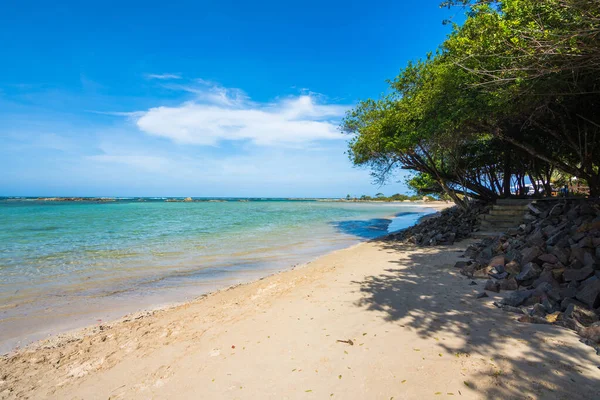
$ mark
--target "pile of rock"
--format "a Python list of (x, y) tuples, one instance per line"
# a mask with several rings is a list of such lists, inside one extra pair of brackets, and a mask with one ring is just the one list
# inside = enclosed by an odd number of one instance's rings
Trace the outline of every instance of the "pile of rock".
[(523, 314), (520, 320), (528, 322), (557, 324), (573, 329), (592, 342), (600, 343), (600, 204), (592, 201), (542, 201), (530, 206), (523, 225), (506, 235), (493, 239), (487, 239), (476, 245), (470, 246), (464, 255), (472, 260), (457, 263), (456, 267), (461, 268), (461, 273), (469, 277), (487, 279), (485, 290), (496, 292), (507, 290), (513, 291), (496, 305), (504, 310)]
[(421, 246), (428, 246), (452, 244), (456, 241), (469, 237), (473, 231), (477, 230), (480, 224), (479, 215), (488, 212), (491, 206), (478, 202), (472, 202), (468, 210), (465, 211), (455, 206), (441, 211), (438, 216), (425, 219), (418, 224), (405, 230), (388, 236), (387, 240), (403, 240)]

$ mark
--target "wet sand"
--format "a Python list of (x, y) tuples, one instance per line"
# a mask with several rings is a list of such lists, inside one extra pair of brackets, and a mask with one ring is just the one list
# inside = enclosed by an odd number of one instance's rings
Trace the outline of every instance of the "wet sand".
[(575, 333), (555, 326), (517, 323), (516, 316), (502, 312), (490, 304), (499, 297), (475, 300), (484, 283), (473, 286), (452, 267), (469, 241), (445, 247), (421, 248), (376, 240), (332, 253), (311, 263), (250, 283), (213, 293), (186, 304), (130, 317), (108, 324), (101, 324), (42, 342), (0, 360), (0, 398), (140, 399), (151, 398), (270, 399), (412, 399), (457, 397), (474, 399), (521, 398), (559, 399), (566, 398), (594, 399), (600, 397), (600, 359), (591, 347), (583, 345)]

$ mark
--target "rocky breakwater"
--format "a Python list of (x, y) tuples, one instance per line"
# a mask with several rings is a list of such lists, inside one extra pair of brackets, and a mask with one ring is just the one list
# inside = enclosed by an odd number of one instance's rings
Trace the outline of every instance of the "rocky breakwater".
[(471, 233), (479, 229), (480, 221), (479, 215), (489, 213), (491, 206), (478, 202), (472, 202), (468, 210), (463, 210), (455, 206), (444, 210), (434, 216), (426, 218), (416, 225), (396, 233), (391, 234), (386, 237), (386, 240), (401, 240), (421, 246), (450, 245), (457, 241), (470, 237)]
[[(546, 324), (556, 324), (574, 330), (590, 344), (599, 349), (600, 331), (600, 203), (593, 201), (541, 201), (529, 207), (529, 212), (525, 218), (526, 222), (509, 234), (485, 240), (468, 248), (465, 254), (470, 260), (458, 262), (455, 266), (461, 269), (461, 273), (473, 279), (486, 279), (485, 290), (498, 293), (509, 291), (501, 301), (493, 304), (506, 311), (521, 314), (519, 321)], [(482, 292), (479, 297), (486, 297), (488, 293)]]

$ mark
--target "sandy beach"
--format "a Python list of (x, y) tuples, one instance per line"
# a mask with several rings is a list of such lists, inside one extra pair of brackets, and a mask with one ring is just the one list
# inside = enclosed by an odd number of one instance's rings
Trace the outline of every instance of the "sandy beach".
[(41, 342), (0, 360), (0, 398), (138, 399), (157, 398), (263, 399), (412, 399), (456, 397), (478, 399), (513, 398), (591, 399), (600, 397), (600, 358), (572, 332), (558, 327), (517, 323), (516, 316), (500, 311), (491, 304), (499, 298), (475, 299), (484, 282), (474, 286), (452, 266), (470, 241), (444, 247), (424, 248), (375, 240), (329, 254), (309, 264), (250, 283), (213, 293), (187, 304), (163, 310), (130, 316), (110, 324), (99, 325)]

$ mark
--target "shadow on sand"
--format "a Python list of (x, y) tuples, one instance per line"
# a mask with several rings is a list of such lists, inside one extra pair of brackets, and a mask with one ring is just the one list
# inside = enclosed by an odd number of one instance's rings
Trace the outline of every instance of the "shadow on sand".
[[(551, 398), (564, 399), (587, 398), (588, 394), (595, 394), (591, 398), (600, 398), (600, 383), (598, 371), (600, 358), (590, 346), (568, 346), (555, 338), (563, 333), (563, 328), (550, 325), (533, 325), (515, 321), (516, 314), (509, 314), (489, 306), (491, 299), (476, 300), (474, 294), (483, 290), (484, 281), (479, 281), (477, 286), (469, 286), (470, 280), (459, 275), (448, 263), (460, 255), (458, 249), (467, 247), (464, 242), (451, 248), (424, 248), (422, 252), (403, 255), (399, 261), (391, 261), (390, 267), (383, 274), (367, 277), (363, 281), (355, 282), (363, 296), (356, 306), (375, 312), (389, 322), (408, 326), (424, 338), (447, 334), (463, 339), (453, 342), (461, 344), (454, 347), (438, 342), (448, 353), (479, 356), (498, 363), (502, 368), (502, 375), (492, 376), (487, 372), (478, 372), (477, 377), (468, 382), (470, 388), (478, 391), (481, 398), (492, 399), (521, 398)], [(382, 239), (375, 241), (381, 244), (382, 251), (399, 253), (415, 247)], [(430, 265), (431, 254), (440, 253), (440, 265)], [(515, 354), (516, 347), (510, 350), (516, 344), (525, 344), (520, 353)], [(586, 392), (585, 397), (578, 396), (578, 392)]]

